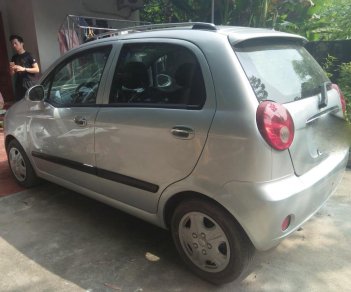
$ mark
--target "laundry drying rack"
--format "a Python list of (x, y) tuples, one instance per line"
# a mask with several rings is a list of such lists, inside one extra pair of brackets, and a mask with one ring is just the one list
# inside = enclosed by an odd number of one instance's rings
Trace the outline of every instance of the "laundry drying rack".
[(60, 45), (60, 50), (62, 54), (71, 49), (77, 47), (81, 44), (97, 39), (114, 36), (125, 34), (150, 30), (170, 28), (181, 27), (188, 27), (195, 29), (217, 30), (217, 27), (213, 23), (195, 22), (172, 23), (152, 24), (148, 22), (126, 20), (102, 18), (88, 17), (84, 16), (68, 15), (65, 21), (61, 26), (58, 33), (58, 38)]
[(61, 54), (86, 42), (96, 39), (104, 37), (123, 34), (134, 28), (150, 24), (149, 22), (125, 20), (120, 19), (102, 18), (93, 17), (89, 16), (67, 15), (58, 32), (58, 42), (59, 40)]

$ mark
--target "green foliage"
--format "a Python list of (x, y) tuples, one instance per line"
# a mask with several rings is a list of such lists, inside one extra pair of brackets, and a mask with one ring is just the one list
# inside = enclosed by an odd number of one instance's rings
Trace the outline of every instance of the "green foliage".
[(335, 74), (338, 70), (338, 66), (335, 64), (339, 61), (338, 60), (337, 58), (333, 56), (328, 54), (327, 58), (324, 61), (321, 65), (324, 70), (329, 78), (333, 78)]
[(309, 15), (310, 17), (305, 20), (305, 27), (306, 35), (309, 40), (326, 40), (349, 39), (351, 38), (351, 9), (350, 0), (315, 0), (315, 6), (309, 10)]
[(188, 21), (211, 22), (211, 1), (207, 0), (170, 0), (174, 8), (175, 14), (178, 20), (187, 22)]
[(164, 23), (171, 22), (169, 21), (173, 14), (173, 9), (171, 2), (168, 0), (145, 0), (144, 9), (140, 11), (140, 17), (141, 21), (145, 21), (153, 23)]
[(337, 58), (330, 55), (328, 55), (328, 56), (323, 63), (322, 66), (326, 73), (329, 77), (334, 77), (335, 72), (339, 72), (339, 76), (336, 81), (336, 82), (341, 90), (345, 98), (346, 104), (347, 119), (350, 123), (351, 113), (351, 62), (346, 63), (342, 63), (339, 65), (337, 65), (338, 60)]
[(142, 21), (147, 21), (153, 23), (187, 22), (189, 21), (210, 22), (211, 20), (211, 1), (207, 0), (145, 0), (144, 9), (140, 12), (140, 17)]
[[(261, 27), (266, 27), (299, 34), (304, 36), (311, 40), (320, 40), (351, 39), (351, 9), (350, 0), (313, 0), (314, 2), (310, 0), (215, 0), (214, 21), (216, 24)], [(145, 0), (144, 8), (141, 12), (141, 20), (153, 23), (182, 22), (192, 21), (211, 22), (211, 14), (212, 0)]]
[[(229, 25), (234, 25), (260, 27), (273, 27), (277, 24), (282, 27), (293, 27), (296, 31), (297, 25), (294, 28), (293, 21), (303, 18), (310, 4), (311, 0), (215, 0), (214, 15), (214, 21), (216, 24)], [(141, 20), (154, 23), (165, 22), (182, 22), (190, 21), (211, 22), (212, 0), (145, 0), (145, 7), (141, 14)]]
[[(289, 0), (285, 1), (279, 0), (273, 1), (270, 9), (273, 16), (273, 27), (276, 29), (301, 35), (312, 41), (319, 40), (326, 40), (347, 39), (351, 39), (351, 6), (350, 0), (318, 0), (310, 1), (306, 0), (297, 1)], [(267, 18), (267, 22), (271, 19)]]

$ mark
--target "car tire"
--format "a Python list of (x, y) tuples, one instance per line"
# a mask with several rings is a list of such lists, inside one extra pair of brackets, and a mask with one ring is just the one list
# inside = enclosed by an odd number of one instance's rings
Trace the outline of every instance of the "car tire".
[(206, 200), (190, 199), (181, 202), (176, 208), (173, 214), (171, 222), (171, 229), (173, 240), (182, 259), (193, 272), (202, 278), (214, 284), (218, 285), (230, 282), (240, 277), (246, 270), (254, 254), (254, 248), (251, 242), (245, 233), (233, 217), (223, 208), (215, 203)]
[(33, 168), (24, 150), (17, 140), (12, 140), (9, 144), (7, 148), (7, 153), (8, 161), (12, 174), (19, 185), (27, 188), (32, 187), (36, 185), (40, 182), (39, 178), (37, 177)]

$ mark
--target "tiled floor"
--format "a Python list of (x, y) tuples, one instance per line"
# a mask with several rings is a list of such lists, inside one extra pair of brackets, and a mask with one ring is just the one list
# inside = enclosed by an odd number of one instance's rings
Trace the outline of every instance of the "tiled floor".
[(7, 157), (4, 144), (4, 135), (3, 130), (4, 129), (0, 128), (0, 196), (4, 196), (19, 192), (20, 191), (24, 189), (18, 185), (13, 178), (7, 161)]

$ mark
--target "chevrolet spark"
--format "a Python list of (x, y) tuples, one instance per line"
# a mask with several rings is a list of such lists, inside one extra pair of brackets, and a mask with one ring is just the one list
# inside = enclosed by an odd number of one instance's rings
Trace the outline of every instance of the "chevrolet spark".
[(20, 185), (31, 188), (40, 178), (50, 181), (103, 202), (161, 227), (169, 229), (180, 256), (193, 272), (212, 283), (221, 284), (237, 279), (246, 270), (255, 250), (268, 250), (297, 229), (315, 213), (335, 190), (342, 176), (348, 157), (348, 144), (341, 139), (343, 135), (345, 102), (339, 88), (331, 83), (321, 68), (304, 48), (305, 39), (299, 36), (269, 30), (237, 27), (224, 27), (203, 23), (176, 24), (173, 28), (142, 29), (137, 32), (108, 37), (85, 44), (69, 52), (54, 63), (42, 77), (39, 84), (28, 90), (25, 98), (10, 108), (5, 118), (5, 143), (10, 167), (15, 178)]

